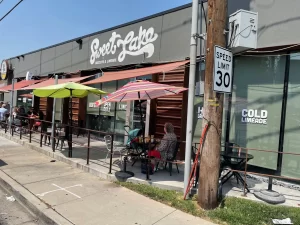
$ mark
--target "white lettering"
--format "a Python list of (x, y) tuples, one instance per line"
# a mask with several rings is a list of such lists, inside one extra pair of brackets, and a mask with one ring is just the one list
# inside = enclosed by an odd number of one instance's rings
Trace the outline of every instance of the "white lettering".
[(268, 114), (267, 110), (261, 110), (247, 109), (243, 109), (242, 111), (242, 115), (241, 122), (246, 123), (258, 124), (262, 124), (266, 125), (267, 123), (267, 118)]
[(267, 110), (261, 110), (261, 118), (267, 118), (268, 113)]
[(243, 109), (242, 112), (242, 117), (247, 117), (247, 109)]
[(111, 103), (110, 102), (106, 102), (105, 104), (104, 102), (102, 109), (101, 107), (101, 111), (106, 112), (110, 112), (111, 110)]
[(96, 106), (96, 104), (92, 102), (89, 103), (89, 108), (95, 108)]
[(263, 119), (262, 123), (265, 125), (267, 124), (267, 119)]
[(126, 110), (127, 106), (126, 104), (119, 104), (119, 110)]
[[(100, 46), (100, 42), (98, 38), (94, 39), (91, 44), (91, 51), (90, 64), (102, 64), (103, 60), (98, 63), (96, 60), (107, 55), (112, 55), (116, 53), (117, 47), (121, 47), (121, 51), (118, 57), (118, 62), (123, 62), (126, 56), (127, 55), (136, 56), (146, 54), (146, 57), (149, 58), (154, 54), (154, 46), (153, 42), (158, 38), (158, 34), (156, 34), (153, 27), (151, 27), (147, 30), (142, 28), (142, 25), (139, 30), (138, 36), (135, 36), (134, 31), (130, 31), (123, 40), (120, 34), (113, 32), (109, 42)], [(112, 62), (111, 60), (106, 62)]]
[(246, 122), (251, 123), (252, 123), (252, 118), (248, 118), (250, 117), (246, 118)]
[(260, 115), (258, 115), (258, 110), (255, 110), (255, 114), (254, 117), (256, 118), (260, 118)]
[(252, 117), (250, 118), (254, 117), (254, 110), (250, 109), (248, 111), (248, 117)]

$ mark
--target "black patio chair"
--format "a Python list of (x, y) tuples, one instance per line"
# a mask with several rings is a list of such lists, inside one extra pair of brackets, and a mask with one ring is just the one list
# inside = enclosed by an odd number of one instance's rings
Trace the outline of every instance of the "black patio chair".
[[(175, 163), (177, 170), (178, 174), (179, 172), (179, 170), (177, 162), (175, 162), (176, 160), (177, 155), (179, 148), (180, 144), (181, 143), (177, 141), (175, 147), (175, 149), (173, 149), (173, 156), (171, 158), (167, 158), (167, 162), (165, 162), (165, 170), (168, 164), (170, 176), (172, 176), (173, 163), (174, 165)], [(156, 165), (156, 170), (158, 169), (159, 163), (158, 161)]]

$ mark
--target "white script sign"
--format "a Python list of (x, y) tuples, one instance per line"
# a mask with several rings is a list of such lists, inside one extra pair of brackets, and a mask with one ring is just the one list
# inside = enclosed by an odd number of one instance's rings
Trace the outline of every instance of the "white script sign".
[(267, 118), (268, 114), (267, 110), (261, 110), (247, 109), (243, 109), (242, 112), (242, 117), (241, 121), (244, 123), (262, 124), (265, 125), (267, 124)]
[[(100, 106), (100, 111), (106, 112), (110, 112), (111, 110), (111, 103), (109, 102), (108, 102), (104, 103), (104, 104)], [(89, 108), (95, 108), (97, 107), (95, 102), (90, 102), (89, 104)]]
[[(145, 29), (141, 26), (139, 29), (139, 34), (135, 35), (134, 31), (130, 31), (123, 39), (120, 34), (113, 32), (108, 42), (106, 43), (100, 43), (99, 39), (97, 38), (94, 39), (91, 44), (91, 49), (90, 64), (102, 64), (116, 62), (123, 62), (127, 55), (136, 56), (140, 55), (147, 54), (146, 58), (150, 58), (154, 53), (155, 48), (153, 42), (158, 39), (158, 34), (156, 34), (153, 27)], [(121, 47), (121, 51), (117, 57), (115, 55), (118, 47)], [(104, 59), (104, 56), (109, 56), (110, 55), (114, 58), (108, 59)]]

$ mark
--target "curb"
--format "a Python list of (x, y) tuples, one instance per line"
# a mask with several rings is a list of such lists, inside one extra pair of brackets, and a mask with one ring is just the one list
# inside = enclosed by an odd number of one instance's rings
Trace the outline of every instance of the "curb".
[(48, 225), (73, 225), (73, 223), (72, 223), (56, 212), (55, 211), (55, 210), (38, 198), (33, 194), (6, 174), (2, 171), (0, 169), (0, 186), (2, 187), (15, 197), (19, 202), (39, 219), (44, 223)]
[[(3, 133), (0, 132), (0, 136), (19, 144), (28, 148), (31, 149), (48, 156), (52, 158), (65, 163), (75, 168), (79, 169), (83, 171), (91, 174), (105, 180), (113, 182), (119, 181), (118, 180), (114, 175), (115, 174), (109, 174), (90, 167), (89, 165), (84, 164), (77, 162), (76, 162), (71, 159), (58, 155), (54, 152), (47, 150), (44, 149), (38, 146), (33, 145), (33, 144), (23, 140), (21, 140), (10, 135)], [(154, 182), (145, 180), (141, 180), (134, 177), (132, 177), (128, 179), (127, 178), (126, 182), (131, 182), (137, 184), (144, 184), (156, 187), (163, 189), (172, 190), (180, 192), (183, 192), (183, 188), (171, 186), (172, 185), (161, 184)]]

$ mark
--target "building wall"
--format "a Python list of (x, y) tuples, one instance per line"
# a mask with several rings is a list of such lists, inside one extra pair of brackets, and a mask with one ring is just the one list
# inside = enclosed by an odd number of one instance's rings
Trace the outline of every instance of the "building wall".
[(249, 6), (250, 10), (258, 12), (258, 48), (273, 46), (279, 46), (284, 45), (295, 44), (299, 43), (300, 30), (296, 28), (298, 28), (300, 24), (299, 7), (300, 9), (300, 1), (296, 0), (256, 0), (250, 2)]
[[(27, 71), (31, 72), (35, 75), (45, 76), (52, 73), (59, 72), (73, 72), (93, 68), (99, 68), (148, 62), (163, 62), (181, 60), (189, 56), (189, 49), (191, 17), (191, 7), (187, 7), (177, 11), (158, 16), (124, 26), (112, 29), (93, 35), (82, 38), (82, 45), (80, 46), (75, 40), (28, 54), (18, 58), (12, 58), (10, 61), (14, 70), (14, 77), (25, 77)], [(96, 61), (91, 61), (92, 52), (104, 46), (104, 50), (110, 50), (94, 60)], [(114, 42), (109, 42), (115, 34), (117, 37)], [(139, 45), (139, 38), (144, 42)], [(116, 48), (112, 52), (112, 46)], [(149, 38), (143, 38), (144, 35)]]

